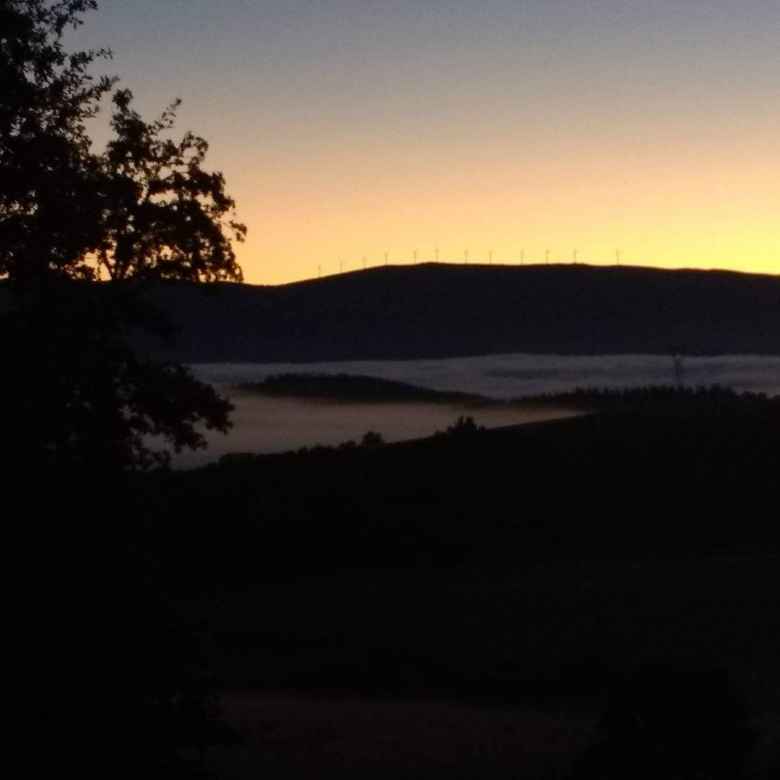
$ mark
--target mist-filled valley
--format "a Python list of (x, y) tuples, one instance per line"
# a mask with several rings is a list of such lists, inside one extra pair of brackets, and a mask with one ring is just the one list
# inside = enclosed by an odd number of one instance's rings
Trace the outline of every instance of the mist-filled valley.
[(569, 392), (577, 388), (625, 388), (683, 383), (690, 387), (719, 385), (741, 391), (780, 395), (780, 358), (759, 356), (686, 357), (675, 360), (671, 356), (625, 355), (589, 356), (531, 355), (495, 355), (434, 360), (325, 362), (302, 364), (198, 364), (191, 367), (197, 377), (216, 386), (235, 406), (232, 418), (234, 426), (227, 435), (207, 431), (208, 449), (182, 452), (174, 457), (175, 467), (188, 468), (207, 463), (231, 452), (273, 453), (317, 445), (334, 446), (350, 440), (359, 441), (365, 433), (373, 430), (389, 442), (426, 437), (453, 424), (461, 414), (473, 417), (477, 424), (490, 428), (561, 418), (582, 412), (565, 406), (524, 404), (513, 405), (416, 402), (382, 403), (317, 400), (288, 397), (262, 397), (238, 388), (242, 385), (285, 373), (324, 375), (346, 374), (376, 377), (443, 392), (475, 394), (497, 402)]

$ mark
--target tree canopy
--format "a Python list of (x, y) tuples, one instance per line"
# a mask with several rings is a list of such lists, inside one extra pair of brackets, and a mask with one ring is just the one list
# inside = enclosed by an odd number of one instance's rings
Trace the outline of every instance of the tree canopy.
[[(159, 363), (133, 350), (129, 334), (134, 327), (160, 328), (159, 317), (146, 305), (144, 293), (150, 285), (175, 279), (203, 282), (242, 280), (231, 242), (243, 240), (247, 229), (235, 217), (235, 201), (226, 193), (224, 175), (204, 168), (208, 142), (189, 131), (179, 138), (173, 136), (178, 100), (167, 107), (157, 119), (146, 121), (134, 110), (132, 92), (117, 88), (117, 78), (91, 75), (91, 66), (112, 56), (106, 49), (67, 53), (62, 43), (65, 31), (82, 23), (84, 14), (97, 8), (96, 0), (0, 0), (0, 275), (9, 291), (3, 326), (5, 352), (12, 365), (11, 378), (0, 390), (5, 427), (19, 454), (54, 465), (94, 463), (132, 469), (166, 463), (172, 448), (204, 446), (200, 426), (227, 430), (230, 405), (209, 386), (200, 383), (182, 366)], [(110, 138), (104, 150), (94, 150), (87, 126), (110, 98)], [(155, 450), (149, 443), (151, 436), (167, 445)]]

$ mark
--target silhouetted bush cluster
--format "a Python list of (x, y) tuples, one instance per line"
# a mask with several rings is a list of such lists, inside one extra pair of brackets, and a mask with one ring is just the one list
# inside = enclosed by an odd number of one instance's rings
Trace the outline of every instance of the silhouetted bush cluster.
[[(350, 452), (362, 449), (374, 449), (384, 446), (386, 442), (382, 434), (374, 431), (366, 431), (359, 443), (349, 439), (337, 445), (317, 445), (301, 447), (293, 453), (287, 453), (286, 458), (293, 454), (300, 457), (313, 456), (327, 456), (334, 453), (341, 453)], [(220, 457), (217, 463), (218, 467), (243, 466), (259, 465), (263, 463), (266, 456), (249, 453), (229, 453)]]
[(434, 434), (437, 437), (445, 436), (452, 437), (472, 436), (477, 433), (484, 432), (486, 428), (477, 424), (473, 417), (460, 415), (454, 423), (446, 428), (444, 432), (438, 431)]
[(601, 737), (585, 755), (574, 775), (575, 780), (623, 780), (629, 777), (639, 780), (657, 780), (662, 777), (677, 780), (737, 780), (743, 776), (747, 756), (757, 737), (749, 723), (746, 707), (724, 670), (702, 669), (692, 665), (665, 664), (645, 667), (615, 685), (600, 725)]

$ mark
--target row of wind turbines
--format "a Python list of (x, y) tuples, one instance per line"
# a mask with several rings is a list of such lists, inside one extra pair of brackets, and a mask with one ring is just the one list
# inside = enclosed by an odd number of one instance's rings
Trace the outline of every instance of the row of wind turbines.
[[(360, 263), (347, 263), (342, 259), (338, 260), (338, 273), (343, 273), (350, 270), (367, 269), (369, 264), (367, 256), (362, 256)], [(579, 263), (579, 250), (574, 249), (570, 261), (559, 259), (551, 260), (551, 252), (548, 248), (544, 254), (544, 264), (571, 262), (575, 264)], [(485, 260), (479, 260), (472, 257), (469, 249), (465, 249), (461, 258), (454, 260), (445, 258), (444, 262), (452, 263), (459, 262), (464, 264), (485, 262)], [(623, 250), (615, 249), (615, 261), (618, 266), (622, 265), (625, 261)], [(386, 251), (383, 257), (384, 263), (372, 263), (370, 267), (386, 266), (390, 265), (390, 253)], [(513, 265), (526, 263), (526, 250), (520, 250), (519, 261), (515, 260), (506, 263)], [(411, 259), (401, 262), (406, 263), (410, 262), (414, 264), (420, 263), (418, 250), (414, 250)], [(433, 262), (442, 262), (439, 249), (437, 246), (434, 251)], [(494, 251), (490, 250), (487, 255), (487, 264), (493, 265), (494, 261)], [(323, 275), (323, 266), (318, 264), (317, 271), (318, 278)], [(529, 258), (528, 262), (534, 263), (534, 260)]]

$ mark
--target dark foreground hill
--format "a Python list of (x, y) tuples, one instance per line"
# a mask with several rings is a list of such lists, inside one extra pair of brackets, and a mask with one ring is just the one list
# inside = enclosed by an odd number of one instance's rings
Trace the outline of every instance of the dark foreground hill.
[[(130, 474), (126, 485), (84, 484), (84, 474), (56, 475), (82, 506), (92, 504), (95, 520), (32, 525), (49, 557), (64, 558), (56, 535), (82, 543), (90, 563), (83, 602), (94, 603), (97, 653), (86, 656), (91, 669), (123, 669), (120, 680), (146, 682), (137, 669), (155, 671), (159, 656), (189, 659), (167, 633), (149, 638), (135, 595), (124, 602), (106, 598), (106, 581), (126, 579), (107, 551), (129, 541), (153, 592), (167, 594), (172, 613), (196, 637), (213, 685), (227, 692), (225, 711), (244, 744), (210, 751), (217, 777), (309, 778), (333, 773), (346, 778), (523, 778), (767, 780), (778, 777), (780, 613), (778, 578), (777, 476), (780, 471), (780, 401), (716, 390), (642, 390), (596, 394), (601, 413), (537, 425), (485, 431), (463, 424), (431, 439), (384, 445), (380, 442), (267, 456), (233, 455), (201, 470)], [(46, 637), (72, 635), (73, 598), (62, 610), (66, 624)], [(101, 659), (112, 641), (124, 648), (121, 666)], [(48, 483), (43, 491), (58, 504), (48, 518), (61, 518), (62, 492)], [(467, 711), (492, 714), (490, 721), (451, 723)], [(80, 574), (69, 557), (66, 572), (50, 597)], [(94, 600), (95, 582), (108, 606)]]
[[(207, 288), (174, 283), (158, 290), (154, 297), (181, 330), (176, 343), (163, 351), (166, 356), (188, 362), (253, 362), (420, 358), (520, 352), (575, 354), (623, 353), (666, 354), (676, 350), (687, 354), (780, 354), (780, 276), (742, 274), (730, 272), (617, 267), (601, 268), (579, 265), (533, 266), (464, 266), (426, 264), (416, 266), (379, 268), (275, 287), (224, 284)], [(156, 352), (160, 346), (145, 341)]]
[(638, 390), (599, 414), (514, 429), (479, 431), (464, 425), (429, 439), (390, 445), (353, 446), (268, 456), (234, 455), (202, 470), (137, 475), (130, 504), (138, 501), (134, 534), (143, 527), (163, 584), (194, 601), (193, 614), (214, 632), (213, 669), (227, 688), (322, 689), (459, 697), (598, 692), (611, 675), (646, 661), (692, 662), (730, 669), (758, 708), (779, 706), (777, 563), (780, 536), (774, 512), (780, 463), (778, 402), (715, 391), (648, 397)]

